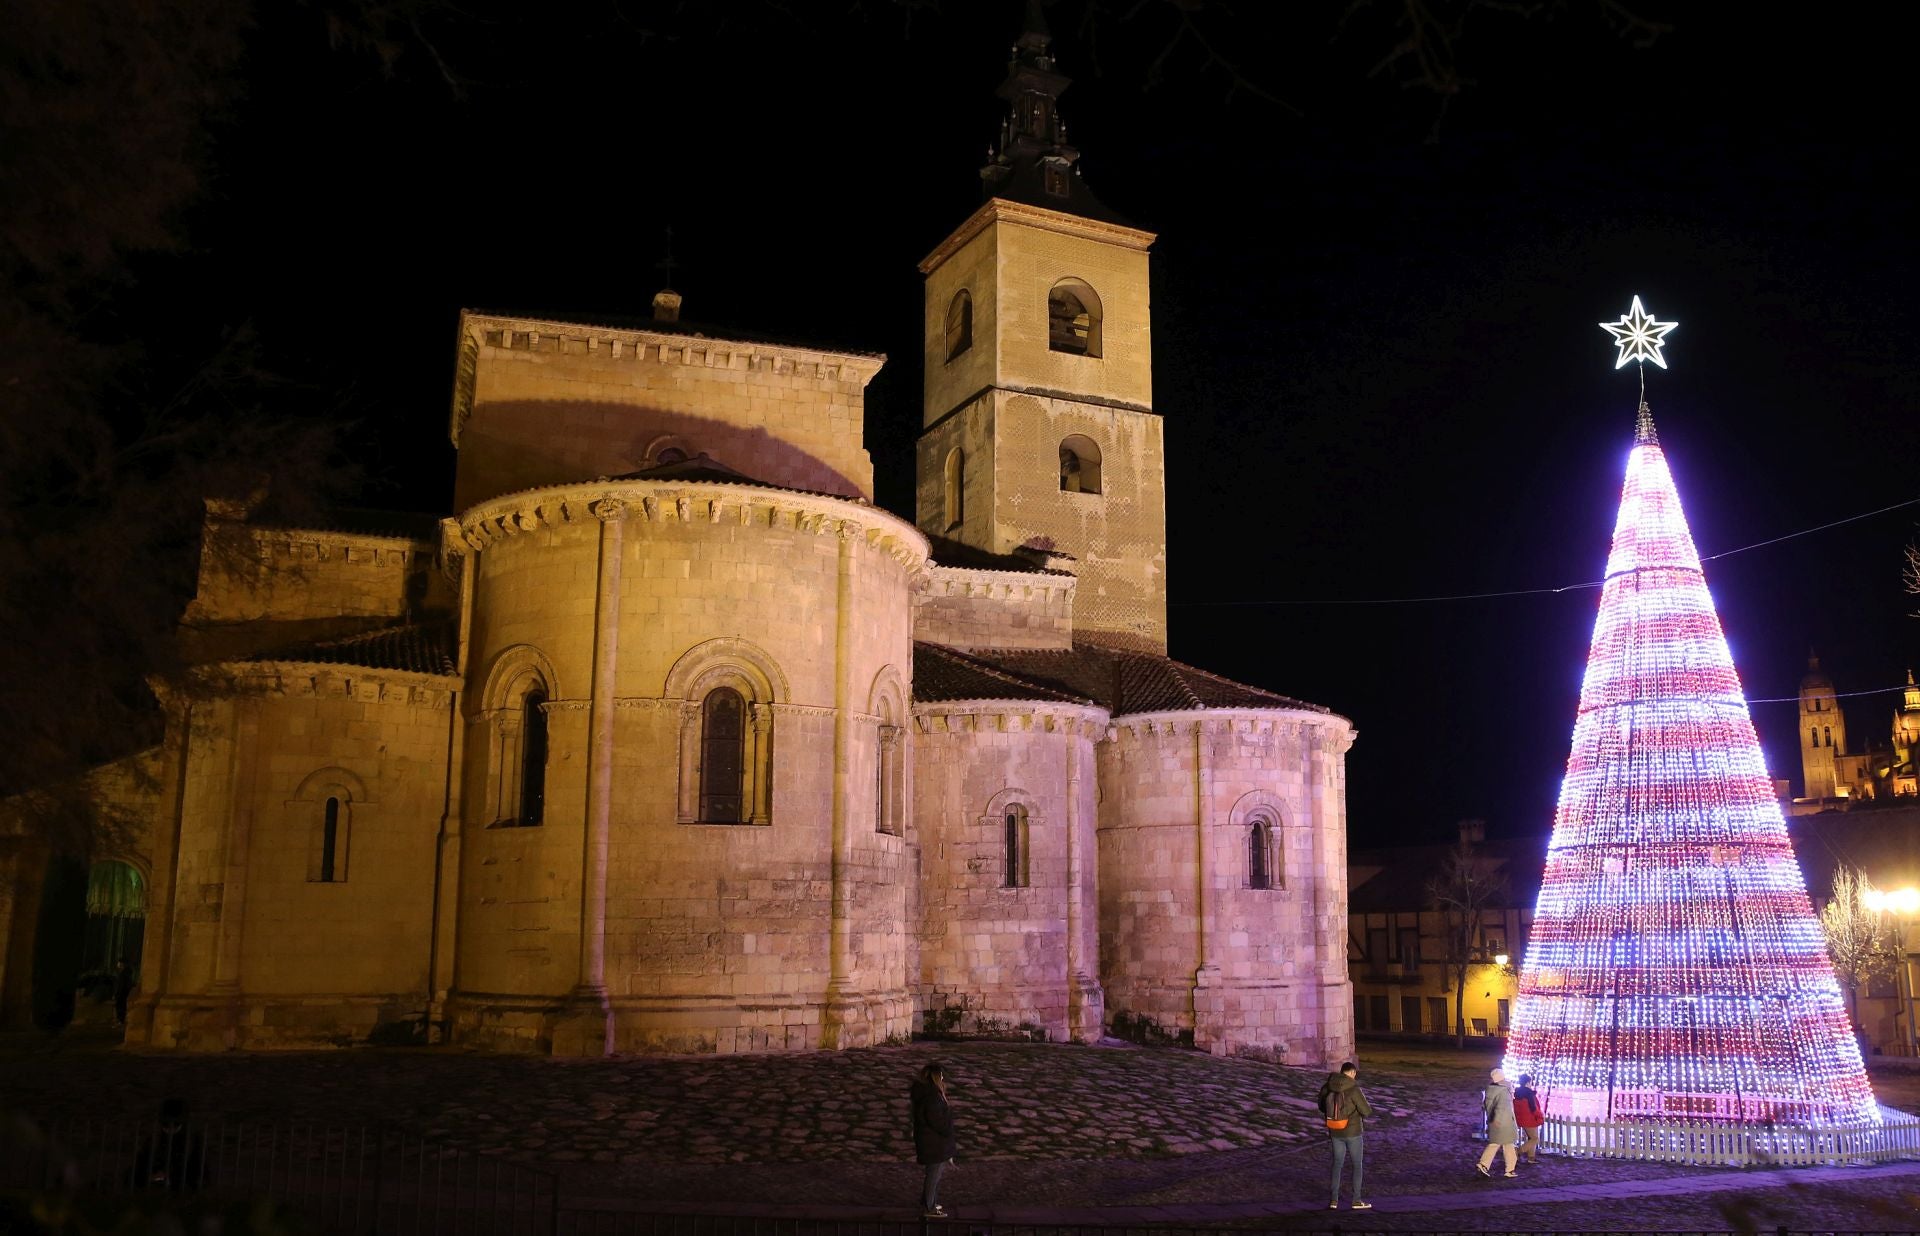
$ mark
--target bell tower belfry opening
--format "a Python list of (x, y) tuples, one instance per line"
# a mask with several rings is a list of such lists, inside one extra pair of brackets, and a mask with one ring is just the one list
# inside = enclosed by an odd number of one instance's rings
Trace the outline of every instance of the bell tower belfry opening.
[(1152, 408), (1151, 337), (1148, 252), (1155, 235), (1131, 226), (1093, 197), (1081, 176), (1058, 104), (1070, 81), (1055, 66), (1043, 16), (1033, 3), (1000, 90), (1009, 112), (981, 176), (987, 200), (918, 266), (925, 277), (924, 428), (917, 452), (917, 522), (924, 532), (998, 554), (1028, 548), (1067, 554), (1076, 560), (1075, 630), (1081, 639), (1163, 654), (1167, 647), (1165, 493), (1162, 423)]

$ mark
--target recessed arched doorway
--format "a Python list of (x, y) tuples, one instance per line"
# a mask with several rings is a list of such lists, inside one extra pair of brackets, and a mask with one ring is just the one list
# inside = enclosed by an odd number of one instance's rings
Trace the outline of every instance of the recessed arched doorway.
[(111, 1027), (117, 1024), (116, 991), (137, 986), (143, 951), (147, 882), (138, 868), (121, 860), (101, 860), (88, 866), (58, 858), (50, 864), (43, 894), (35, 951), (33, 1011), (35, 1024), (54, 1031), (69, 1025)]

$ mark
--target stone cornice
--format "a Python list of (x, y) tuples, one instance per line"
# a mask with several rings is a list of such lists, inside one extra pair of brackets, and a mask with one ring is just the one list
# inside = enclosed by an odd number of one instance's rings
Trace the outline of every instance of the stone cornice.
[(375, 565), (383, 565), (388, 555), (400, 555), (399, 562), (406, 563), (408, 554), (433, 555), (438, 548), (434, 538), (399, 535), (383, 535), (305, 528), (249, 527), (244, 531), (265, 549), (281, 548), (292, 554), (303, 548), (313, 548), (317, 560), (327, 560), (334, 549), (367, 551)]
[(926, 537), (910, 523), (863, 502), (752, 485), (676, 480), (594, 481), (533, 489), (488, 500), (469, 509), (457, 519), (461, 541), (475, 553), (507, 538), (543, 527), (590, 525), (613, 519), (642, 524), (670, 522), (716, 524), (725, 522), (858, 539), (916, 573), (924, 571), (930, 550)]
[(449, 708), (465, 681), (458, 675), (442, 675), (291, 660), (230, 662), (195, 669), (195, 675), (204, 681), (224, 685), (235, 692), (281, 696), (337, 696), (367, 702), (400, 702), (438, 708)]
[(857, 382), (863, 389), (886, 363), (884, 355), (667, 331), (462, 310), (459, 323), (461, 366), (450, 423), (450, 436), (456, 446), (472, 405), (471, 383), (479, 357), (489, 353), (538, 353), (551, 346), (561, 353), (627, 362), (765, 371), (816, 380)]
[(1073, 593), (1077, 587), (1077, 577), (1068, 572), (945, 566), (937, 563), (929, 563), (925, 594), (939, 596), (982, 597), (988, 599), (1028, 599), (1037, 594)]
[(1110, 715), (1097, 706), (1042, 702), (1029, 699), (992, 700), (991, 699), (942, 701), (916, 704), (911, 708), (916, 730), (922, 734), (1041, 731), (1077, 734), (1099, 740), (1108, 736)]
[(984, 203), (919, 264), (920, 273), (927, 274), (949, 258), (975, 236), (995, 222), (1023, 225), (1076, 238), (1096, 241), (1145, 253), (1156, 238), (1155, 233), (1118, 224), (1104, 222), (995, 197)]
[(1187, 709), (1122, 715), (1112, 719), (1115, 737), (1191, 735), (1194, 731), (1269, 734), (1288, 731), (1303, 739), (1313, 731), (1322, 731), (1316, 741), (1337, 755), (1348, 750), (1358, 733), (1349, 720), (1336, 714), (1284, 707), (1267, 709)]

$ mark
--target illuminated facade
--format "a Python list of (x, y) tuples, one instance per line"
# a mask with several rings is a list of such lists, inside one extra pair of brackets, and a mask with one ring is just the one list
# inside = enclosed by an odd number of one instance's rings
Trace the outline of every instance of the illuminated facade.
[[(1152, 408), (1147, 232), (1118, 221), (1088, 193), (1058, 120), (1059, 74), (1038, 27), (1021, 35), (1003, 92), (1009, 114), (980, 205), (921, 266), (927, 277), (925, 432), (913, 521), (875, 508), (863, 398), (884, 357), (753, 338), (680, 320), (680, 296), (665, 290), (643, 323), (463, 312), (448, 429), (456, 450), (453, 509), (434, 517), (294, 528), (260, 526), (246, 506), (210, 504), (199, 588), (182, 627), (203, 681), (164, 700), (170, 724), (127, 862), (142, 875), (146, 944), (126, 1039), (155, 1048), (212, 1049), (421, 1039), (565, 1055), (832, 1049), (876, 1044), (926, 1028), (1090, 1041), (1109, 1028), (1322, 1067), (1352, 1052), (1345, 955), (1345, 759), (1354, 727), (1328, 709), (1216, 676), (1166, 657), (1166, 506), (1160, 420)], [(0, 901), (0, 1016), (20, 1016), (37, 904)], [(0, 878), (31, 864), (0, 850)]]
[(1602, 592), (1560, 803), (1519, 988), (1506, 1070), (1536, 1076), (1550, 1115), (1581, 1118), (1859, 1125), (1878, 1119), (1860, 1055), (1675, 487), (1649, 414), (1642, 405)]

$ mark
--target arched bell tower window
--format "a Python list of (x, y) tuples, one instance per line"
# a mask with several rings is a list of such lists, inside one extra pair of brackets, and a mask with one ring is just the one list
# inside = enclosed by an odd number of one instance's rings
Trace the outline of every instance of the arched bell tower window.
[(1064, 492), (1097, 494), (1101, 492), (1101, 454), (1099, 446), (1090, 438), (1077, 434), (1066, 437), (1059, 446), (1060, 489)]
[(965, 468), (963, 451), (956, 446), (946, 456), (944, 472), (944, 494), (945, 526), (948, 531), (957, 528), (962, 524), (964, 515), (964, 494)]
[(1049, 346), (1052, 351), (1097, 358), (1102, 356), (1101, 313), (1100, 299), (1090, 286), (1078, 279), (1065, 279), (1054, 285), (1048, 296)]
[(1005, 808), (1002, 821), (1005, 866), (1004, 886), (1010, 888), (1028, 888), (1030, 881), (1030, 862), (1028, 824), (1028, 815), (1024, 806), (1012, 804)]
[(945, 328), (947, 352), (946, 358), (949, 362), (969, 350), (972, 342), (972, 309), (970, 292), (963, 288), (951, 300), (947, 314)]

